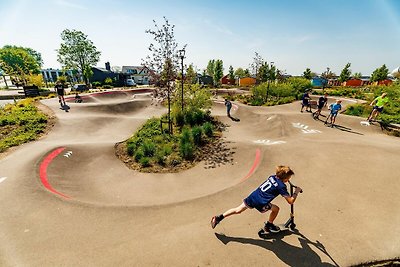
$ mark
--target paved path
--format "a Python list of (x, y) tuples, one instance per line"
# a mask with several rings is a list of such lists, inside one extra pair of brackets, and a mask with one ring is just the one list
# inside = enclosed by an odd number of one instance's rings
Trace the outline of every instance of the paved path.
[[(150, 95), (144, 91), (137, 94), (129, 92), (98, 94), (85, 97), (83, 104), (67, 103), (71, 108), (68, 113), (60, 110), (56, 98), (41, 101), (56, 113), (58, 122), (48, 136), (38, 141), (23, 145), (0, 161), (0, 266), (338, 266), (347, 266), (361, 262), (398, 257), (400, 249), (400, 210), (398, 173), (400, 140), (383, 134), (377, 126), (361, 126), (360, 118), (338, 115), (338, 128), (325, 127), (322, 122), (313, 120), (309, 113), (300, 113), (300, 103), (264, 108), (239, 105), (231, 113), (241, 121), (233, 121), (226, 117), (223, 103), (215, 103), (212, 113), (229, 126), (224, 133), (224, 142), (233, 152), (233, 164), (227, 163), (217, 168), (208, 168), (202, 163), (191, 169), (178, 174), (143, 174), (129, 170), (114, 155), (114, 144), (126, 139), (150, 117), (164, 113), (166, 109), (152, 102)], [(260, 240), (256, 234), (266, 216), (252, 210), (225, 220), (213, 230), (209, 224), (211, 216), (237, 205), (270, 174), (278, 164), (287, 164), (297, 172), (292, 181), (305, 189), (296, 202), (296, 221), (299, 232), (290, 234), (286, 232), (268, 240)], [(285, 223), (289, 214), (289, 207), (281, 197), (274, 202), (282, 208), (276, 222)]]

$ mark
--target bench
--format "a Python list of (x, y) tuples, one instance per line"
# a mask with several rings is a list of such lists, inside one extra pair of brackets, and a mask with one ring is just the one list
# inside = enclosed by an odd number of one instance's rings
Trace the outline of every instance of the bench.
[(25, 97), (33, 97), (40, 96), (39, 90), (38, 86), (34, 85), (30, 86), (23, 86), (23, 90), (24, 90)]

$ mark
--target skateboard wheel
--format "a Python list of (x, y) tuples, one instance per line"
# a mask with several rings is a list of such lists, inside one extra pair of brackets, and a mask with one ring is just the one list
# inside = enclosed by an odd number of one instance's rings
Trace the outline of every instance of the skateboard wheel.
[(260, 229), (258, 232), (258, 236), (261, 238), (263, 238), (263, 236), (265, 233), (264, 229)]

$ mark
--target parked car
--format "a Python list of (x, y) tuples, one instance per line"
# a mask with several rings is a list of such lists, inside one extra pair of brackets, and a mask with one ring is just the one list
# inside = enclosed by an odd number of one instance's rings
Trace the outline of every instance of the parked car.
[(135, 79), (126, 79), (126, 86), (136, 86), (136, 84), (134, 80)]
[(85, 91), (89, 90), (88, 86), (85, 84), (76, 84), (73, 86), (73, 90), (76, 91)]

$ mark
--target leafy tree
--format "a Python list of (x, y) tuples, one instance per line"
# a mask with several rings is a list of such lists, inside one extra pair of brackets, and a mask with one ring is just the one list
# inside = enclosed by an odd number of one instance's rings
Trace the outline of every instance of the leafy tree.
[(223, 61), (221, 60), (215, 60), (214, 72), (214, 76), (213, 79), (216, 86), (219, 87), (221, 83), (221, 81), (220, 81), (223, 76)]
[(310, 79), (309, 80), (313, 78), (313, 76), (310, 68), (306, 68), (306, 70), (304, 71), (302, 76), (306, 79)]
[(381, 81), (387, 79), (387, 77), (389, 73), (389, 71), (385, 64), (375, 70), (374, 71), (371, 76), (371, 81), (373, 82), (377, 81)]
[(209, 60), (208, 64), (207, 65), (206, 71), (207, 75), (212, 76), (210, 77), (214, 77), (215, 64), (215, 60)]
[(40, 74), (40, 66), (36, 58), (29, 53), (28, 49), (20, 47), (12, 46), (4, 46), (0, 51), (0, 68), (6, 73), (20, 81), (24, 84), (26, 83), (26, 75), (36, 74)]
[(255, 53), (255, 57), (253, 58), (253, 62), (251, 65), (251, 66), (253, 70), (253, 74), (254, 74), (256, 78), (256, 82), (257, 84), (260, 80), (263, 81), (261, 76), (262, 76), (260, 68), (265, 65), (264, 59), (256, 52)]
[(239, 78), (242, 78), (247, 77), (245, 71), (241, 68), (239, 67), (234, 73), (235, 76)]
[(6, 45), (2, 48), (16, 48), (24, 50), (29, 54), (34, 57), (36, 61), (40, 68), (43, 64), (43, 61), (41, 53), (38, 52), (31, 48), (25, 47), (21, 47), (10, 45)]
[(244, 77), (250, 77), (251, 76), (250, 73), (249, 69), (245, 69), (244, 72)]
[(340, 82), (344, 82), (350, 79), (351, 75), (351, 71), (350, 69), (351, 63), (347, 63), (343, 69), (338, 79)]
[(57, 50), (58, 54), (58, 60), (65, 69), (75, 69), (80, 71), (83, 75), (85, 79), (85, 83), (88, 84), (89, 83), (90, 71), (89, 72), (90, 67), (96, 65), (99, 61), (101, 53), (94, 45), (92, 41), (88, 39), (86, 35), (81, 31), (65, 29), (61, 34), (62, 43), (61, 44), (60, 49)]
[(195, 70), (194, 69), (193, 64), (190, 64), (186, 72), (186, 76), (185, 83), (194, 84), (196, 83), (196, 79), (197, 79)]
[(232, 66), (231, 64), (229, 68), (229, 72), (228, 76), (230, 80), (234, 80), (235, 78), (234, 71)]
[[(171, 100), (172, 90), (171, 83), (175, 78), (179, 65), (178, 44), (175, 39), (174, 32), (175, 25), (171, 25), (166, 17), (164, 17), (164, 23), (160, 28), (154, 19), (153, 21), (155, 29), (146, 30), (146, 33), (152, 35), (155, 42), (155, 44), (151, 43), (149, 47), (151, 54), (147, 56), (144, 65), (150, 69), (159, 76), (154, 77), (156, 81), (161, 87), (161, 89), (166, 89), (166, 93), (168, 101), (168, 115), (169, 133), (172, 133), (171, 110)], [(166, 94), (158, 94), (162, 96)]]
[(353, 78), (356, 79), (361, 79), (362, 75), (361, 72), (357, 72), (353, 74)]

